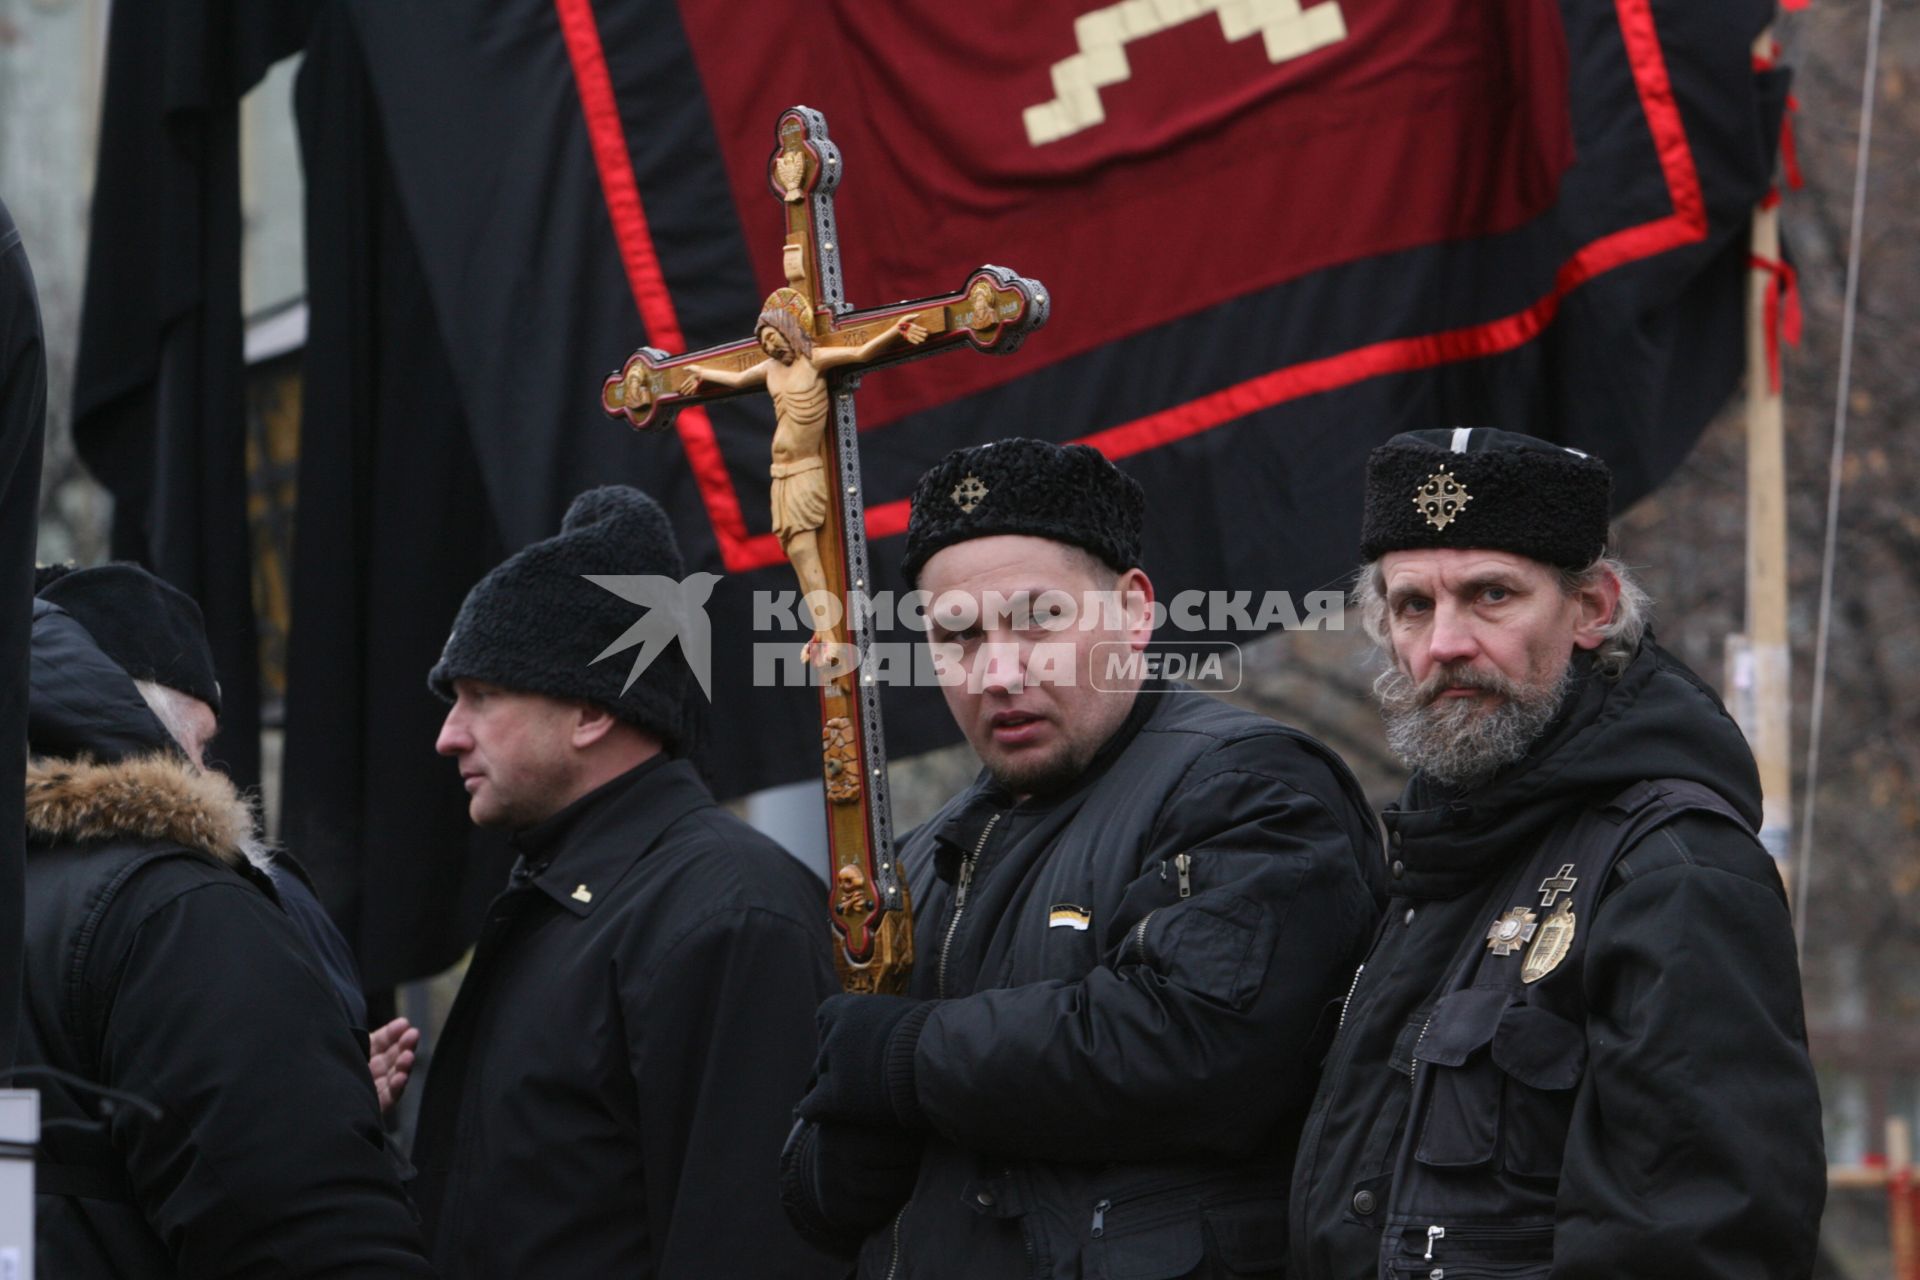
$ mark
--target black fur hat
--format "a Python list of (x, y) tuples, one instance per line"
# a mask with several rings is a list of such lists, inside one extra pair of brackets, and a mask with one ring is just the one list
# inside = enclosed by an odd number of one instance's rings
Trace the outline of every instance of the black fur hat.
[(558, 534), (523, 548), (489, 572), (466, 597), (428, 684), (443, 701), (453, 702), (455, 679), (475, 679), (513, 690), (597, 703), (621, 719), (661, 739), (670, 753), (683, 754), (691, 748), (700, 709), (693, 701), (693, 676), (679, 640), (665, 645), (625, 690), (638, 649), (605, 653), (646, 611), (584, 575), (648, 575), (683, 580), (684, 563), (667, 516), (654, 499), (629, 486), (608, 486), (584, 492), (571, 503)]
[(135, 680), (148, 680), (207, 702), (217, 715), (221, 706), (220, 690), (200, 608), (190, 596), (134, 562), (113, 562), (91, 568), (45, 567), (36, 570), (36, 596), (57, 605), (85, 628), (101, 651)]
[(1362, 557), (1370, 562), (1390, 551), (1433, 548), (1467, 548), (1506, 551), (1569, 570), (1583, 569), (1605, 552), (1611, 495), (1611, 473), (1600, 459), (1529, 436), (1490, 428), (1410, 431), (1394, 437), (1370, 453), (1362, 537)]
[(1040, 537), (1085, 548), (1118, 572), (1138, 565), (1145, 500), (1141, 485), (1093, 448), (1083, 445), (1062, 446), (1036, 439), (1016, 438), (960, 449), (949, 454), (921, 477), (913, 494), (903, 569), (910, 582), (916, 582), (927, 561), (944, 547), (976, 538), (1008, 534)]

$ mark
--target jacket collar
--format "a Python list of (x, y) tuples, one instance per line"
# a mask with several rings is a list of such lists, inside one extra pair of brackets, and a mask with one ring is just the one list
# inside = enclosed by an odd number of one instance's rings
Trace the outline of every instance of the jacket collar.
[(162, 840), (199, 852), (239, 869), (265, 853), (255, 836), (253, 810), (224, 774), (196, 768), (176, 752), (165, 750), (106, 763), (84, 758), (67, 759), (36, 757), (29, 761), (25, 783), (26, 826), (37, 843), (55, 845), (111, 839)]
[(992, 817), (1012, 809), (1023, 815), (1042, 815), (1058, 811), (1083, 795), (1132, 744), (1144, 727), (1166, 704), (1167, 698), (1158, 696), (1178, 687), (1157, 679), (1144, 684), (1136, 694), (1127, 716), (1072, 784), (1058, 792), (1034, 797), (1019, 803), (983, 769), (972, 786), (933, 830), (936, 875), (950, 882), (956, 879), (960, 860), (978, 845)]
[(583, 796), (543, 822), (515, 834), (509, 842), (520, 854), (509, 881), (512, 888), (532, 886), (576, 916), (587, 917), (671, 825), (695, 810), (715, 805), (711, 795), (690, 762), (659, 754)]

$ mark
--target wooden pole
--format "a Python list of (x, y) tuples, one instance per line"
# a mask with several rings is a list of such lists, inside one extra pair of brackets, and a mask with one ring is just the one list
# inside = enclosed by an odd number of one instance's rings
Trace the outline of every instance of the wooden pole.
[[(1749, 713), (1742, 720), (1757, 759), (1763, 796), (1762, 841), (1789, 886), (1788, 864), (1791, 826), (1791, 718), (1783, 395), (1775, 384), (1777, 344), (1784, 320), (1780, 278), (1772, 265), (1780, 262), (1778, 201), (1767, 201), (1753, 213), (1747, 347), (1748, 500), (1747, 505), (1747, 602), (1744, 640), (1736, 639), (1730, 659), (1736, 673), (1736, 698)], [(1755, 43), (1755, 54), (1771, 55), (1772, 39), (1770, 30)]]
[(1905, 1118), (1894, 1117), (1887, 1120), (1886, 1135), (1888, 1170), (1888, 1208), (1892, 1273), (1896, 1280), (1920, 1280), (1920, 1239), (1916, 1238), (1913, 1204), (1911, 1132)]

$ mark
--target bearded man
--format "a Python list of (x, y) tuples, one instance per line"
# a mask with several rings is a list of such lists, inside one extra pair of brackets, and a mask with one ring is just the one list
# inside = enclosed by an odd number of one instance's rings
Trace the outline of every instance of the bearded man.
[(1652, 641), (1646, 595), (1605, 551), (1611, 480), (1603, 462), (1528, 436), (1483, 429), (1403, 433), (1370, 457), (1358, 606), (1390, 665), (1376, 685), (1392, 746), (1415, 773), (1387, 814), (1392, 902), (1369, 956), (1356, 975), (1300, 1147), (1292, 1189), (1292, 1276), (1299, 1280), (1364, 1277), (1804, 1277), (1810, 1273), (1826, 1183), (1818, 1099), (1808, 1055), (1791, 923), (1777, 869), (1754, 837), (1761, 796), (1751, 751), (1711, 688)]

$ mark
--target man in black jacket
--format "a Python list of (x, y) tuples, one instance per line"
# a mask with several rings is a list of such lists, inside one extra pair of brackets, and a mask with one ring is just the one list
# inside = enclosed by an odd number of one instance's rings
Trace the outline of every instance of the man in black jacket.
[(1124, 663), (1151, 639), (1152, 585), (1139, 567), (1143, 496), (1139, 485), (1090, 448), (1011, 439), (950, 455), (921, 479), (913, 499), (905, 569), (932, 598), (930, 635), (951, 711), (985, 767), (978, 781), (905, 841), (901, 854), (918, 916), (911, 997), (840, 996), (822, 1006), (822, 1058), (785, 1157), (789, 1212), (813, 1237), (858, 1255), (858, 1275), (874, 1280), (1046, 1276), (1278, 1276), (1285, 1261), (1287, 1170), (1340, 992), (1377, 915), (1370, 882), (1383, 874), (1376, 825), (1352, 776), (1334, 754), (1302, 733), (1179, 687), (1146, 683)]
[[(209, 768), (205, 753), (217, 733), (221, 696), (214, 674), (214, 662), (197, 603), (135, 563), (115, 562), (83, 569), (68, 565), (40, 567), (35, 574), (36, 597), (55, 605), (79, 624), (110, 659), (123, 668), (180, 753), (196, 768)], [(277, 901), (302, 935), (357, 1031), (364, 1031), (368, 1008), (349, 946), (318, 900), (305, 871), (285, 850), (256, 841), (247, 849), (250, 864), (270, 879)], [(384, 1112), (404, 1085), (418, 1034), (405, 1019), (395, 1019), (373, 1033), (369, 1062)], [(84, 741), (69, 744), (71, 751), (88, 750)], [(35, 665), (45, 665), (48, 657), (40, 652)]]
[(1404, 433), (1371, 456), (1358, 605), (1391, 662), (1378, 687), (1391, 743), (1416, 773), (1388, 814), (1392, 899), (1380, 936), (1354, 982), (1294, 1170), (1294, 1280), (1495, 1275), (1573, 1280), (1808, 1276), (1825, 1189), (1819, 1102), (1807, 1054), (1793, 938), (1780, 876), (1751, 833), (1761, 806), (1756, 769), (1743, 738), (1711, 690), (1651, 639), (1645, 596), (1605, 549), (1611, 480), (1602, 462), (1536, 439), (1493, 430)]
[(490, 572), (465, 600), (429, 685), (451, 705), (437, 748), (457, 761), (475, 823), (511, 829), (520, 857), (488, 918), (428, 1070), (415, 1155), (432, 1256), (450, 1280), (508, 1277), (805, 1280), (836, 1272), (782, 1220), (775, 1174), (788, 1111), (813, 1055), (812, 1009), (834, 987), (819, 882), (782, 849), (718, 807), (686, 759), (697, 717), (692, 672), (681, 648), (625, 645), (650, 617), (587, 575), (680, 580), (684, 568), (664, 512), (637, 489), (609, 486), (579, 496), (557, 535), (523, 549)]
[[(252, 810), (224, 776), (194, 764), (219, 699), (197, 606), (183, 594), (134, 566), (116, 565), (69, 574), (34, 602), (26, 785), (28, 942), (22, 1060), (41, 1069), (27, 1078), (41, 1093), (45, 1129), (37, 1165), (37, 1242), (41, 1275), (68, 1277), (431, 1277), (417, 1226), (382, 1131), (363, 1041), (314, 955), (288, 920), (254, 834)], [(196, 703), (170, 728), (149, 704), (157, 688)]]

